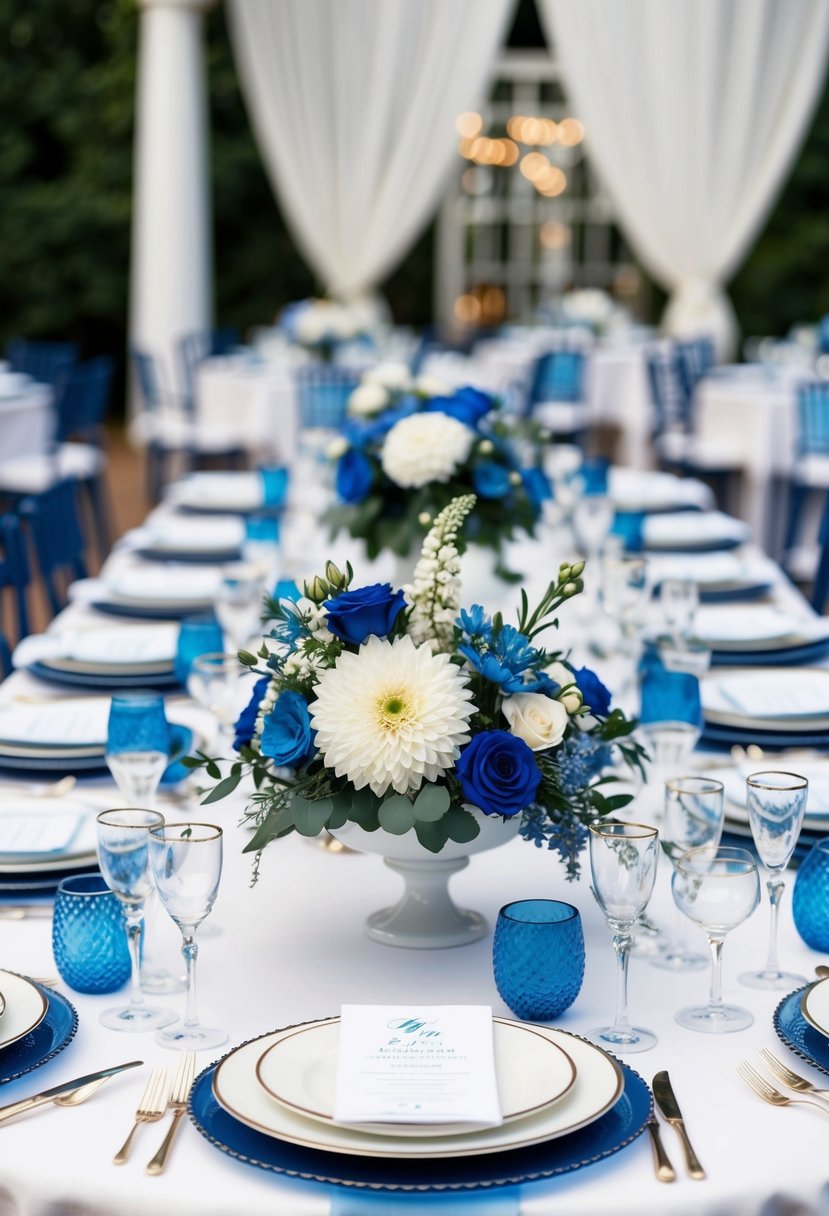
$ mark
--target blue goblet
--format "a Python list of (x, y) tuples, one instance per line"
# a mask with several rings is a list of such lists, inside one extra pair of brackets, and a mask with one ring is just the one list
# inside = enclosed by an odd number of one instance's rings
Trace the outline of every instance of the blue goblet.
[(59, 884), (55, 900), (52, 927), (52, 946), (57, 970), (68, 986), (79, 992), (97, 994), (114, 992), (125, 984), (131, 974), (131, 961), (125, 933), (125, 922), (121, 904), (99, 873), (68, 877)]
[(111, 701), (106, 749), (106, 761), (121, 794), (125, 797), (127, 805), (149, 805), (154, 798), (160, 781), (168, 762), (170, 751), (170, 728), (165, 714), (163, 697), (158, 693), (136, 692), (114, 696)]
[(284, 466), (266, 467), (259, 468), (262, 486), (263, 502), (266, 507), (280, 508), (284, 505), (287, 493), (289, 480), (289, 470)]
[(550, 1021), (571, 1006), (581, 990), (585, 965), (585, 950), (580, 914), (572, 905), (554, 900), (537, 899), (516, 901), (500, 908), (493, 941), (493, 961), (496, 986), (504, 1002), (519, 1018), (538, 1021)]
[(179, 683), (185, 686), (194, 660), (204, 654), (223, 650), (224, 644), (223, 633), (216, 617), (211, 612), (183, 618), (181, 622), (174, 665), (174, 673)]

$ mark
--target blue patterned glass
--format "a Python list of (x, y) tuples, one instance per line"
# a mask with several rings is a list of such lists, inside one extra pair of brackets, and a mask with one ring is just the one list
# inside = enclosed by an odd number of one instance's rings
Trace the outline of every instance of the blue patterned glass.
[(179, 683), (185, 686), (194, 660), (204, 654), (222, 652), (224, 648), (223, 632), (215, 616), (211, 613), (195, 615), (183, 619), (180, 626), (174, 668), (175, 676)]
[(668, 671), (660, 664), (645, 661), (642, 669), (640, 723), (645, 724), (660, 722), (683, 722), (702, 729), (703, 719), (698, 677), (688, 672)]
[(111, 993), (122, 987), (129, 979), (131, 967), (121, 903), (98, 873), (65, 878), (59, 885), (55, 901), (52, 928), (52, 947), (57, 970), (68, 986), (78, 992), (94, 994)]
[(801, 865), (794, 885), (792, 910), (796, 929), (807, 946), (824, 953), (829, 952), (829, 837), (817, 841)]
[(633, 554), (641, 553), (644, 547), (644, 514), (640, 512), (616, 511), (611, 531), (613, 535), (621, 537), (626, 552)]
[(287, 494), (289, 478), (289, 471), (286, 467), (276, 466), (274, 467), (262, 467), (259, 471), (261, 477), (263, 494), (263, 502), (266, 506), (279, 508), (283, 506)]
[(166, 755), (170, 754), (170, 728), (165, 715), (164, 700), (160, 694), (137, 692), (112, 697), (110, 708), (106, 749), (108, 755), (131, 752), (162, 752)]
[(581, 989), (585, 965), (585, 950), (580, 914), (576, 908), (566, 903), (552, 900), (521, 900), (502, 907), (497, 918), (493, 947), (494, 977), (499, 994), (510, 1009), (521, 1019), (548, 1021), (556, 1017), (573, 1004)]
[(245, 525), (247, 540), (259, 543), (278, 544), (280, 537), (280, 526), (278, 516), (274, 513), (253, 514), (247, 518)]
[(583, 492), (585, 496), (605, 496), (608, 491), (608, 484), (609, 462), (602, 458), (590, 458), (583, 461), (580, 472), (583, 482)]

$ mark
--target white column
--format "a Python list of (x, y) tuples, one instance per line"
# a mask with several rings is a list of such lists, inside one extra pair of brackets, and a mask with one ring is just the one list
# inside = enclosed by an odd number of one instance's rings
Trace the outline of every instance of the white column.
[(138, 0), (140, 15), (136, 101), (130, 311), (130, 343), (163, 357), (169, 385), (178, 384), (175, 344), (184, 333), (210, 327), (213, 307), (211, 210), (208, 171), (208, 122), (202, 40), (203, 13), (214, 0)]

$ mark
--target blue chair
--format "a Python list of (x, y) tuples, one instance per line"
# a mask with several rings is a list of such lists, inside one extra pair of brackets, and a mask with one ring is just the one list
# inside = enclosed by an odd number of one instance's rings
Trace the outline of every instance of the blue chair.
[(829, 493), (827, 493), (822, 514), (819, 537), (820, 554), (815, 575), (811, 603), (816, 612), (822, 615), (826, 612), (829, 595)]
[(584, 399), (585, 355), (582, 350), (565, 348), (549, 350), (535, 361), (529, 393), (528, 413), (537, 421), (549, 429), (554, 436), (573, 442), (581, 442), (589, 425), (589, 407)]
[(67, 479), (58, 482), (43, 493), (23, 500), (19, 509), (20, 518), (28, 525), (40, 575), (43, 581), (50, 609), (55, 615), (66, 606), (68, 584), (77, 579), (86, 577), (85, 544), (79, 521), (77, 504), (78, 484), (75, 480)]
[(27, 542), (20, 521), (16, 515), (8, 513), (0, 518), (0, 591), (8, 589), (13, 601), (13, 614), (16, 640), (19, 641), (28, 635), (30, 628), (27, 598), (31, 579), (31, 569), (29, 560)]
[(0, 632), (0, 679), (4, 679), (10, 674), (12, 669), (11, 662), (11, 652), (7, 641), (4, 635)]
[(25, 497), (42, 493), (59, 481), (69, 478), (76, 480), (81, 486), (94, 526), (99, 554), (102, 560), (110, 550), (112, 535), (111, 513), (105, 476), (104, 421), (108, 409), (114, 371), (114, 361), (106, 355), (69, 368), (55, 387), (55, 427), (51, 451), (41, 456), (5, 460), (0, 466), (0, 492), (15, 504)]
[(296, 369), (295, 377), (300, 428), (339, 430), (346, 420), (346, 410), (348, 398), (360, 382), (359, 373), (331, 364), (310, 364)]
[(149, 352), (134, 348), (130, 353), (142, 407), (130, 430), (132, 439), (147, 450), (147, 495), (151, 501), (157, 502), (166, 483), (171, 462), (188, 471), (203, 467), (211, 461), (219, 461), (226, 465), (247, 466), (246, 448), (226, 435), (205, 435), (199, 426), (197, 410), (193, 409), (193, 402), (171, 393), (166, 387), (157, 359)]
[(29, 375), (36, 381), (55, 385), (71, 368), (77, 359), (78, 349), (74, 342), (33, 341), (20, 337), (15, 337), (8, 342), (6, 349), (6, 354), (11, 370)]
[(829, 381), (816, 380), (799, 385), (797, 401), (797, 425), (793, 469), (789, 482), (789, 507), (784, 539), (784, 565), (796, 577), (808, 576), (808, 571), (801, 566), (798, 548), (804, 507), (810, 495), (824, 498), (822, 532), (829, 526)]
[(690, 401), (698, 383), (715, 365), (715, 350), (713, 338), (702, 336), (697, 338), (676, 341), (676, 351), (679, 361), (679, 370), (684, 382), (684, 388)]

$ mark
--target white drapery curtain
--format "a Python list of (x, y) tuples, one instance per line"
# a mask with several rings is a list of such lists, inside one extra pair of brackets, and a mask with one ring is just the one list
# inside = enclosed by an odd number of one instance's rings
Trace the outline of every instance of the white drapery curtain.
[(242, 86), (262, 156), (294, 236), (309, 264), (331, 293), (350, 299), (373, 288), (395, 266), (437, 206), (457, 145), (455, 118), (482, 99), (514, 0), (233, 0), (231, 8), (234, 48)]
[(738, 335), (734, 313), (723, 287), (740, 265), (775, 200), (804, 138), (823, 84), (829, 40), (828, 0), (538, 0), (575, 111), (585, 124), (588, 153), (613, 200), (626, 238), (648, 271), (672, 293), (662, 326), (672, 334), (713, 333), (722, 356), (732, 353)]

